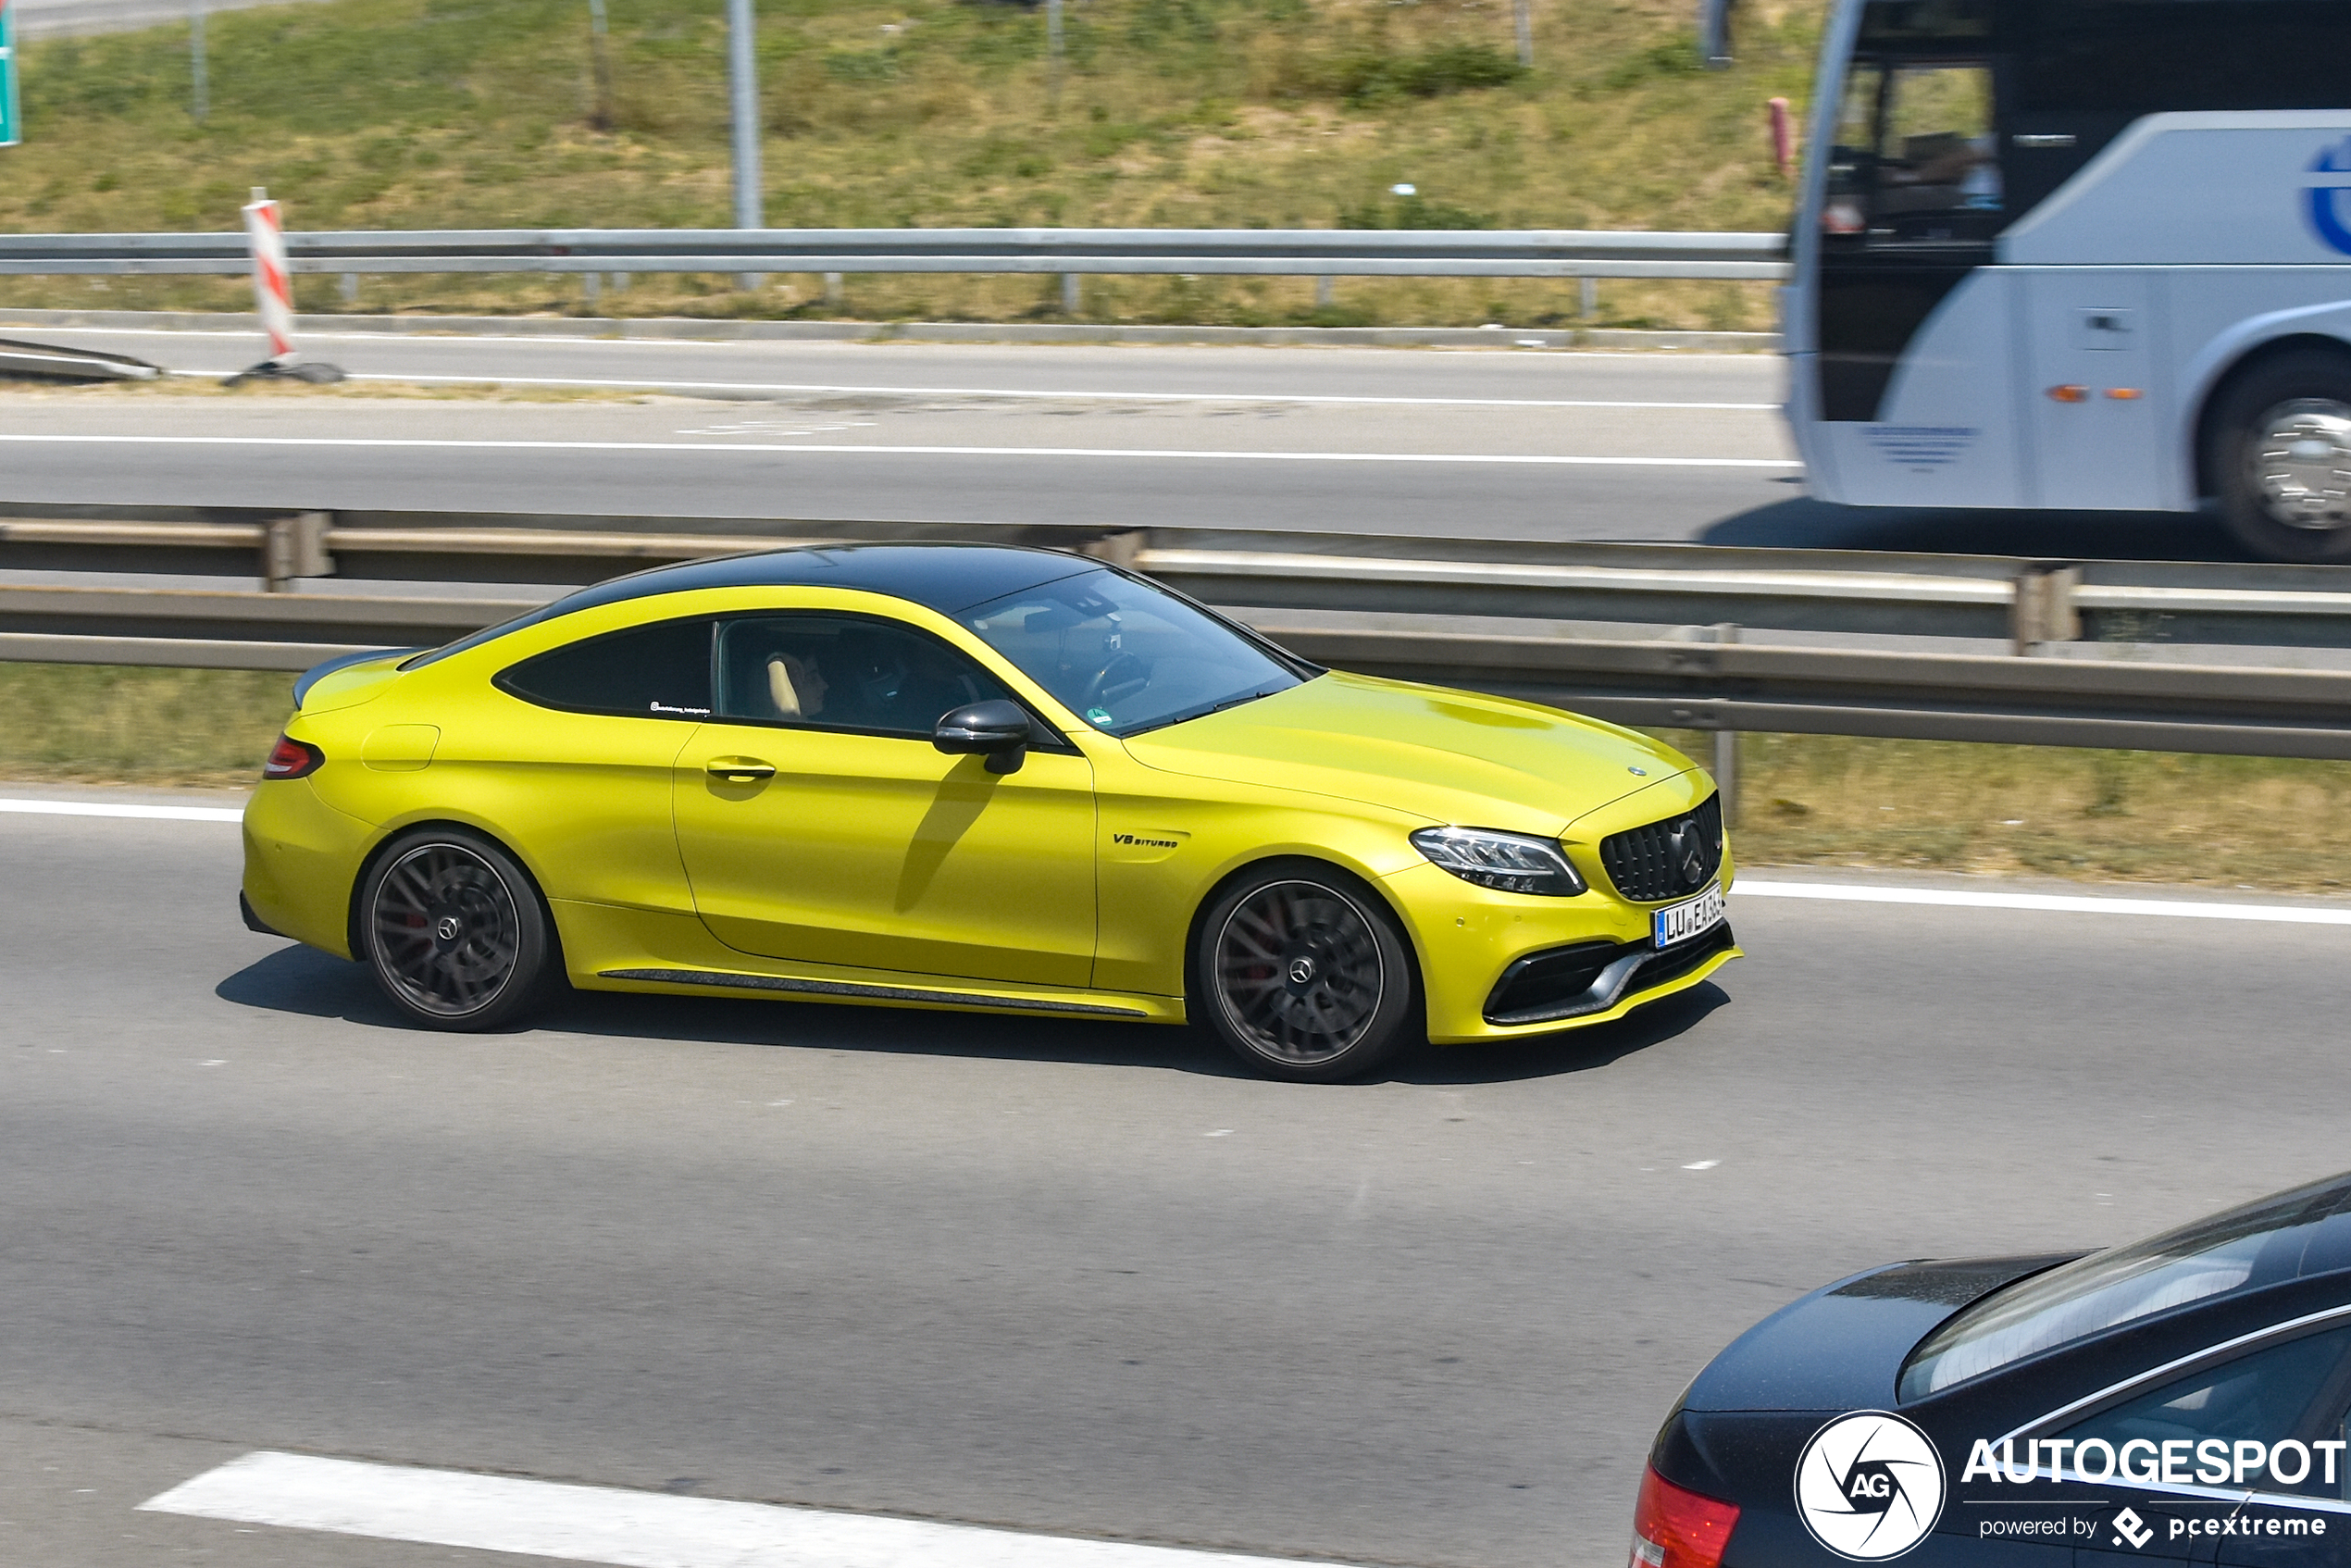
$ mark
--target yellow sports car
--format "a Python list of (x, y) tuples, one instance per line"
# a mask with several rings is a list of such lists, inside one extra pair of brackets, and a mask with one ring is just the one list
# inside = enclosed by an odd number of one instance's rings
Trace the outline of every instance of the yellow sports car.
[(1526, 703), (1320, 669), (1147, 579), (1074, 554), (994, 546), (908, 544), (782, 550), (663, 568), (604, 582), (434, 651), (338, 660), (309, 672), (244, 817), (246, 923), (369, 964), (391, 1001), (421, 1026), (478, 1030), (516, 1019), (553, 988), (733, 994), (1204, 1025), (1261, 1071), (1302, 1081), (1360, 1075), (1421, 1035), (1440, 1043), (1511, 1038), (1606, 1020), (1699, 982), (1737, 952), (1723, 911), (1731, 868), (1714, 786), (1687, 758), (1634, 732)]

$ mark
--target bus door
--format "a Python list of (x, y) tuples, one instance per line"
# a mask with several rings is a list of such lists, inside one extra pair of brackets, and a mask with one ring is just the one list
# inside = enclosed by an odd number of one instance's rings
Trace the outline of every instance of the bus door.
[(2168, 380), (2156, 374), (2158, 325), (2149, 275), (2143, 269), (2084, 267), (2020, 269), (2030, 369), (2028, 404), (2035, 482), (2028, 504), (2053, 508), (2154, 509), (2166, 504), (2165, 478), (2170, 471)]
[(1990, 266), (2007, 212), (1998, 128), (1998, 75), (1988, 0), (1872, 0), (1862, 6), (1852, 52), (1835, 83), (1839, 106), (1823, 175), (1808, 193), (1810, 255), (1809, 331), (1813, 383), (1798, 438), (1834, 500), (1864, 504), (2016, 505), (2021, 501), (2015, 399), (2015, 324), (2007, 279)]

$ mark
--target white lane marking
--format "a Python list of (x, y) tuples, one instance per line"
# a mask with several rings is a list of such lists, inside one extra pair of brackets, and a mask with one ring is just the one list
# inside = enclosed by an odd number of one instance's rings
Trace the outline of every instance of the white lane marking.
[(1023, 447), (826, 443), (802, 444), (502, 440), (73, 434), (44, 434), (0, 433), (0, 442), (32, 444), (225, 446), (279, 448), (548, 451), (580, 452), (787, 454), (1146, 459), (1161, 458), (1236, 461), (1452, 464), (1787, 469), (1802, 466), (1795, 459), (1655, 457), (1538, 454), (1374, 454), (1222, 450)]
[(1686, 1171), (1700, 1172), (1716, 1168), (1722, 1163), (1718, 1160), (1709, 1159), (1684, 1164), (1681, 1168)]
[(1278, 1560), (917, 1521), (316, 1458), (261, 1450), (201, 1475), (140, 1505), (143, 1510), (453, 1547), (649, 1568), (1271, 1568)]
[(62, 801), (0, 797), (0, 813), (178, 821), (236, 823), (242, 821), (243, 808), (229, 808)]
[(1767, 881), (1741, 877), (1734, 887), (1733, 895), (1985, 909), (2351, 926), (2351, 910), (2280, 905), (2016, 893), (1980, 892), (1946, 890)]
[[(1773, 403), (1488, 398), (1318, 394), (1269, 392), (1200, 392), (1024, 389), (780, 382), (727, 382), (589, 378), (346, 372), (346, 380), (482, 387), (504, 386), (718, 392), (790, 392), (977, 397), (1008, 399), (1232, 403), (1288, 403), (1319, 404), (1778, 412), (1783, 405)], [(231, 369), (167, 370), (168, 376), (191, 379), (223, 379), (237, 372)]]
[[(302, 327), (300, 335), (306, 341), (444, 345), (483, 343), (591, 345), (601, 349), (711, 350), (743, 352), (782, 343), (798, 346), (846, 344), (852, 352), (877, 348), (903, 349), (1041, 348), (1062, 353), (1073, 348), (1221, 348), (1236, 353), (1270, 347), (1291, 350), (1334, 348), (1352, 351), (1420, 355), (1429, 351), (1412, 346), (1364, 344), (1162, 342), (1022, 343), (1013, 340), (970, 342), (927, 340), (790, 339), (629, 338), (609, 336), (538, 334), (474, 334), (429, 330), (406, 332), (312, 330)], [(71, 326), (48, 329), (74, 334), (143, 337), (215, 337), (250, 340), (259, 333), (258, 327), (232, 330)], [(1672, 363), (1717, 359), (1751, 365), (1763, 356), (1776, 357), (1776, 349), (1671, 351)], [(1658, 350), (1588, 348), (1572, 351), (1582, 358), (1656, 359)], [(1470, 353), (1487, 352), (1488, 344), (1461, 345)], [(11, 325), (40, 327), (40, 323), (7, 322)], [(1491, 347), (1506, 346), (1498, 339)]]

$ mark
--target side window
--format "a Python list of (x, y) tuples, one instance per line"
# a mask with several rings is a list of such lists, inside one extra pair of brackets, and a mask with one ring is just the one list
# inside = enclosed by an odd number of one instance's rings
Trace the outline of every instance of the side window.
[(1994, 123), (1992, 70), (1982, 63), (1922, 63), (1894, 66), (1857, 64), (1848, 80), (1830, 172), (1830, 188), (1821, 221), (1831, 235), (1864, 236), (1872, 246), (1985, 241), (2003, 225), (2003, 184)]
[(663, 622), (591, 638), (544, 653), (501, 672), (493, 681), (500, 689), (538, 705), (569, 711), (698, 721), (710, 716), (711, 622), (707, 617)]
[[(2346, 1470), (2343, 1416), (2351, 1329), (2337, 1329), (2286, 1341), (2180, 1378), (2058, 1434), (2075, 1442), (2073, 1469), (2080, 1470), (2081, 1445), (2102, 1441), (2108, 1449), (2090, 1459), (2090, 1480), (2106, 1464), (2106, 1452), (2115, 1455), (2117, 1481), (2158, 1482), (2167, 1457), (2173, 1465), (2172, 1480), (2208, 1486), (2217, 1451), (2230, 1455), (2226, 1482), (2262, 1491), (2344, 1499), (2351, 1496), (2351, 1471)], [(2224, 1448), (2198, 1456), (2197, 1444), (2218, 1438)], [(2245, 1460), (2245, 1475), (2234, 1473), (2240, 1456)], [(2195, 1474), (2201, 1459), (2208, 1474)]]
[(958, 651), (914, 629), (863, 617), (797, 614), (732, 619), (721, 623), (718, 637), (718, 716), (728, 719), (929, 738), (942, 715), (971, 703), (1012, 696), (997, 678)]

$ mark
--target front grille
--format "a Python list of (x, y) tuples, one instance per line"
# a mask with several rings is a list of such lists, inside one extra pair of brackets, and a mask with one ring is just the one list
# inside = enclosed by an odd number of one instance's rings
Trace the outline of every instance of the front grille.
[(1599, 847), (1602, 863), (1612, 883), (1623, 897), (1637, 903), (1663, 902), (1698, 891), (1720, 868), (1723, 848), (1721, 797), (1709, 795), (1695, 810), (1607, 837)]

